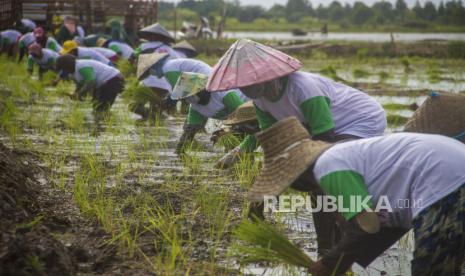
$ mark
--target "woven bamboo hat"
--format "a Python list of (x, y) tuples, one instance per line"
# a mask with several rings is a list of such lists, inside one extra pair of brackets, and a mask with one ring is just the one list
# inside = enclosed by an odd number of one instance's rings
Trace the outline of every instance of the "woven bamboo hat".
[(208, 79), (208, 75), (203, 74), (199, 73), (186, 72), (182, 72), (176, 83), (170, 96), (174, 100), (178, 100), (186, 98), (197, 94), (203, 90), (205, 90), (206, 84)]
[(145, 27), (138, 31), (138, 34), (140, 38), (142, 38), (146, 39), (150, 41), (157, 40), (155, 41), (160, 41), (168, 43), (173, 43), (176, 41), (175, 40), (171, 34), (161, 25), (158, 23), (156, 23)]
[(272, 196), (277, 196), (286, 190), (307, 168), (313, 164), (322, 153), (333, 144), (320, 141), (312, 141), (308, 132), (295, 117), (290, 117), (276, 123), (268, 129), (256, 135), (264, 151), (264, 162), (261, 170), (248, 194), (248, 199), (253, 202), (262, 202), (265, 195)]
[(238, 107), (234, 112), (230, 114), (224, 122), (224, 124), (229, 125), (235, 125), (250, 122), (257, 120), (255, 108), (253, 104), (253, 101), (247, 101)]
[(446, 93), (437, 93), (433, 92), (415, 112), (411, 119), (406, 124), (403, 131), (410, 132), (417, 132), (422, 133), (439, 134), (459, 138), (459, 140), (465, 141), (463, 136), (461, 140), (458, 136), (465, 132), (465, 95)]
[(150, 54), (141, 54), (138, 59), (137, 72), (137, 76), (138, 80), (140, 80), (146, 77), (149, 72), (150, 68), (160, 61), (169, 56), (168, 55), (167, 53), (152, 53)]
[(212, 92), (244, 87), (269, 81), (289, 74), (297, 70), (302, 66), (300, 61), (278, 50), (247, 39), (239, 39), (227, 51), (213, 68), (207, 86), (207, 90)]
[(174, 45), (173, 46), (172, 48), (176, 50), (179, 50), (185, 53), (186, 53), (189, 58), (192, 58), (198, 55), (198, 53), (194, 46), (193, 46), (185, 40), (182, 41)]

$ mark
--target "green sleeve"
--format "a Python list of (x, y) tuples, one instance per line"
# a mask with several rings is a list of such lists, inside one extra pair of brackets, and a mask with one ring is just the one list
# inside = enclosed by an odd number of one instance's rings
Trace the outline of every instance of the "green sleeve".
[(53, 51), (57, 52), (58, 48), (57, 45), (58, 44), (53, 41), (51, 41), (48, 46), (49, 49)]
[(177, 71), (171, 71), (166, 73), (165, 72), (165, 77), (170, 84), (173, 89), (175, 85), (179, 78), (181, 74), (181, 72)]
[(187, 124), (190, 125), (201, 125), (205, 123), (205, 122), (208, 118), (205, 117), (201, 114), (192, 108), (190, 105), (189, 110), (187, 117)]
[(247, 152), (253, 152), (258, 146), (258, 142), (255, 135), (247, 135), (244, 139), (239, 146), (242, 151)]
[(20, 48), (18, 49), (25, 48), (25, 42), (24, 41), (20, 41), (18, 47)]
[(122, 53), (121, 49), (116, 45), (112, 45), (108, 48), (114, 51), (119, 55), (123, 54)]
[(229, 114), (235, 111), (238, 107), (244, 103), (244, 101), (233, 91), (232, 91), (227, 94), (227, 95), (223, 97), (223, 103), (225, 106), (227, 110), (228, 114)]
[[(320, 180), (320, 186), (324, 189), (326, 193), (330, 195), (335, 196), (339, 199), (339, 196), (342, 196), (343, 204), (344, 209), (348, 209), (351, 204), (351, 196), (360, 196), (360, 201), (355, 200), (352, 204), (355, 204), (351, 210), (340, 213), (348, 220), (363, 211), (362, 206), (358, 205), (362, 201), (368, 196), (368, 193), (363, 176), (356, 172), (351, 170), (345, 170), (343, 171), (338, 171), (332, 172), (324, 176)], [(372, 208), (372, 203), (370, 200), (368, 204)], [(338, 204), (339, 207), (339, 201)]]
[(258, 120), (261, 131), (266, 129), (272, 125), (277, 121), (270, 113), (263, 111), (254, 104), (257, 116), (257, 120)]
[(79, 70), (80, 75), (83, 77), (83, 83), (90, 82), (90, 81), (94, 81), (96, 80), (96, 76), (93, 68), (91, 67), (84, 67)]
[(33, 66), (35, 62), (34, 61), (30, 56), (27, 61), (27, 70), (33, 70)]
[(322, 96), (318, 96), (309, 99), (303, 102), (300, 106), (300, 108), (306, 121), (309, 125), (311, 134), (316, 135), (323, 133), (335, 127), (330, 107), (330, 100), (326, 97)]
[(135, 49), (134, 50), (134, 55), (135, 57), (139, 57), (140, 53), (141, 55), (142, 50), (140, 46)]

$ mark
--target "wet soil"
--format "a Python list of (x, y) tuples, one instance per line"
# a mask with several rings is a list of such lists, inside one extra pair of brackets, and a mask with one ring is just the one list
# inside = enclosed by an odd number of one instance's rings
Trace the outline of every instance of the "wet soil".
[(108, 236), (98, 225), (83, 218), (73, 202), (70, 194), (62, 190), (54, 189), (48, 180), (49, 168), (44, 167), (39, 153), (11, 149), (0, 143), (0, 275), (105, 275), (126, 274), (131, 270), (131, 274), (148, 274), (143, 267), (138, 268), (123, 260), (118, 256), (116, 248), (102, 243)]

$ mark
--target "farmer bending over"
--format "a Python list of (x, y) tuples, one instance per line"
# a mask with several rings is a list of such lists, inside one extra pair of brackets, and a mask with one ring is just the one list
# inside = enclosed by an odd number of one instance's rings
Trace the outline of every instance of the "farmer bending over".
[[(302, 66), (299, 61), (279, 51), (252, 41), (242, 39), (234, 43), (213, 69), (207, 87), (208, 92), (235, 88), (239, 88), (248, 97), (253, 99), (261, 129), (266, 129), (276, 122), (290, 116), (296, 116), (315, 140), (334, 141), (351, 138), (351, 139), (372, 137), (382, 135), (386, 127), (386, 117), (382, 106), (375, 100), (366, 94), (356, 89), (315, 74), (297, 71)], [(229, 155), (237, 155), (241, 150), (229, 152)]]
[[(309, 135), (296, 118), (292, 117), (281, 121), (257, 136), (264, 150), (265, 162), (261, 172), (249, 193), (249, 199), (254, 202), (263, 200), (264, 195), (278, 196), (290, 186), (301, 191), (323, 190), (327, 194), (335, 197), (339, 212), (345, 222), (345, 234), (337, 244), (309, 269), (312, 275), (331, 275), (346, 272), (355, 261), (365, 267), (406, 233), (409, 229), (413, 229), (415, 241), (414, 255), (411, 264), (412, 275), (460, 275), (465, 251), (465, 146), (457, 140), (438, 135), (407, 133), (401, 133), (334, 144), (311, 140)], [(358, 197), (363, 201), (353, 204), (353, 197)]]
[(124, 78), (116, 68), (109, 66), (93, 60), (77, 60), (74, 56), (68, 55), (58, 57), (56, 64), (57, 71), (61, 71), (60, 76), (66, 75), (70, 75), (76, 83), (76, 90), (74, 94), (75, 97), (81, 100), (87, 94), (91, 94), (95, 113), (97, 115), (102, 114), (110, 109), (118, 94), (122, 92), (124, 88)]
[(29, 54), (27, 65), (27, 71), (31, 74), (33, 73), (33, 69), (34, 65), (38, 65), (39, 69), (39, 79), (42, 79), (43, 73), (49, 70), (55, 70), (55, 65), (58, 58), (59, 54), (49, 49), (44, 49), (37, 43), (33, 43), (35, 44), (30, 45), (28, 50)]
[[(239, 106), (249, 99), (238, 90), (230, 89), (221, 92), (218, 96), (211, 97), (206, 91), (197, 91), (198, 95), (189, 99), (190, 106), (187, 118), (184, 127), (184, 131), (177, 146), (177, 152), (183, 152), (184, 145), (188, 142), (193, 140), (195, 134), (203, 128), (208, 118), (224, 119), (235, 110)], [(143, 78), (150, 73), (160, 78), (165, 77), (174, 88), (181, 74), (185, 72), (192, 73), (199, 73), (209, 76), (212, 67), (201, 61), (192, 59), (169, 59), (167, 54), (151, 54), (152, 61), (144, 66), (138, 68), (138, 75), (139, 79)], [(255, 148), (255, 140), (253, 136), (247, 136), (240, 145), (245, 148)]]

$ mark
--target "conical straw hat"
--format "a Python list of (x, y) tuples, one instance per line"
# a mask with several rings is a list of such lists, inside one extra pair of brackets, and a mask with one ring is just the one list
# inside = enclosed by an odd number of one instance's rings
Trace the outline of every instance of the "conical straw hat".
[(300, 61), (277, 50), (250, 40), (244, 39), (240, 39), (233, 44), (214, 67), (207, 86), (207, 91), (221, 91), (234, 88), (239, 88), (268, 81), (274, 79), (287, 75), (297, 70), (301, 67)]
[(187, 52), (189, 57), (194, 57), (198, 55), (197, 51), (194, 46), (193, 46), (185, 40), (182, 41), (172, 46), (173, 49)]
[(235, 125), (239, 124), (253, 121), (257, 120), (255, 108), (253, 104), (253, 101), (248, 101), (238, 107), (234, 112), (230, 114), (224, 122), (224, 124), (229, 125)]
[(158, 23), (156, 23), (149, 26), (145, 27), (138, 31), (138, 34), (140, 38), (148, 39), (149, 41), (154, 39), (154, 37), (161, 41), (169, 43), (174, 43), (175, 41), (171, 34), (162, 26)]
[(283, 192), (307, 169), (311, 166), (322, 153), (332, 145), (325, 142), (311, 140), (307, 131), (295, 117), (290, 117), (276, 123), (268, 129), (256, 135), (264, 151), (264, 162), (261, 170), (248, 194), (248, 199), (253, 202), (262, 202), (264, 196), (277, 196)]
[(140, 80), (146, 77), (151, 67), (155, 65), (156, 63), (165, 58), (168, 57), (168, 53), (153, 53), (149, 54), (141, 54), (138, 59), (137, 72), (137, 76), (138, 80)]
[(205, 89), (208, 78), (208, 75), (203, 74), (199, 73), (186, 72), (182, 72), (176, 83), (170, 96), (174, 100), (178, 100), (186, 98), (194, 95)]
[[(456, 137), (465, 132), (465, 95), (446, 93), (434, 93), (434, 91), (415, 112), (411, 119), (406, 124), (403, 131), (410, 132), (414, 132), (436, 134), (447, 135), (445, 136)], [(465, 141), (464, 137), (462, 137), (461, 141)]]

